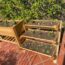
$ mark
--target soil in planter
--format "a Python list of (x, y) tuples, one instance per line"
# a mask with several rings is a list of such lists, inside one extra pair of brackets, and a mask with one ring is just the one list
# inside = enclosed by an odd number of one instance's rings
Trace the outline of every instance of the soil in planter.
[(22, 35), (27, 36), (34, 37), (44, 39), (52, 40), (56, 40), (57, 38), (57, 33), (52, 31), (46, 31), (34, 30), (28, 30)]
[(47, 21), (31, 21), (27, 24), (35, 25), (39, 25), (50, 26), (58, 25), (59, 23), (59, 22)]
[(25, 40), (23, 44), (22, 43), (22, 47), (35, 51), (49, 55), (53, 56), (54, 55), (56, 51), (56, 47), (48, 43), (40, 42), (32, 40), (27, 40), (29, 39)]
[(0, 26), (6, 27), (10, 27), (16, 25), (17, 23), (13, 21), (13, 22), (2, 21), (1, 23), (0, 21)]

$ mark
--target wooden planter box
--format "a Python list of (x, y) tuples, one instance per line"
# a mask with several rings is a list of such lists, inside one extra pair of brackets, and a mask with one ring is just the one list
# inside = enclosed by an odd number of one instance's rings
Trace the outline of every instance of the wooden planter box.
[(35, 51), (45, 54), (52, 56), (54, 56), (54, 54), (56, 50), (55, 46), (52, 45), (48, 43), (41, 42), (33, 40), (27, 39), (22, 43), (22, 47), (25, 48)]
[(27, 30), (23, 35), (22, 34), (20, 38), (23, 38), (32, 39), (45, 42), (54, 43), (54, 44), (59, 42), (60, 40), (60, 32), (59, 31), (55, 32), (51, 31), (47, 31), (35, 30)]
[[(3, 21), (0, 21), (0, 34), (1, 36), (5, 36), (9, 38), (9, 37), (14, 37), (15, 38), (15, 42), (17, 42), (18, 45), (21, 42), (19, 40), (20, 35), (24, 32), (23, 21), (19, 21), (19, 22), (15, 21), (16, 22), (16, 24), (13, 24), (14, 21), (10, 21), (9, 20), (5, 23), (5, 21), (3, 22)], [(10, 36), (8, 37), (8, 36)], [(12, 23), (12, 24), (11, 24)], [(4, 38), (3, 39), (4, 39)], [(6, 39), (7, 39), (7, 38)]]
[(21, 43), (21, 47), (26, 48), (24, 49), (30, 50), (39, 54), (43, 54), (42, 55), (50, 57), (54, 59), (54, 61), (58, 61), (57, 60), (59, 49), (59, 45), (53, 45), (49, 43), (42, 42), (29, 39), (25, 39), (25, 41), (23, 41), (22, 45)]
[(52, 30), (60, 30), (61, 29), (62, 21), (56, 20), (57, 21), (49, 20), (35, 20), (31, 21), (26, 24), (25, 23), (25, 28), (28, 29), (30, 28), (35, 29), (39, 29)]

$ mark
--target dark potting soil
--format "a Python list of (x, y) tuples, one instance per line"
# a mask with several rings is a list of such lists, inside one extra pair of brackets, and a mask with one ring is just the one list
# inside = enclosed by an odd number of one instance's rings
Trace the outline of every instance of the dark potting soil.
[(31, 21), (27, 24), (35, 25), (39, 25), (50, 26), (58, 25), (60, 23), (58, 22), (47, 21)]
[(25, 40), (25, 41), (22, 45), (23, 47), (28, 49), (42, 53), (46, 54), (51, 55), (51, 56), (55, 54), (56, 48), (56, 47), (48, 43), (40, 42), (32, 40)]
[(58, 38), (55, 39), (55, 38), (57, 35), (57, 33), (52, 31), (53, 32), (48, 31), (44, 31), (36, 30), (28, 30), (22, 35), (27, 36), (39, 38), (51, 40), (55, 40)]
[(0, 21), (0, 26), (5, 27), (9, 27), (13, 26), (17, 24), (16, 22), (12, 22), (2, 21), (1, 23)]

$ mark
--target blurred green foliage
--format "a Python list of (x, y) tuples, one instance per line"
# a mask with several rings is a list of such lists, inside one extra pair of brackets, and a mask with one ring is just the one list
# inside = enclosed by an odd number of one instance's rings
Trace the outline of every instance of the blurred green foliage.
[(47, 17), (58, 19), (62, 18), (60, 17), (63, 16), (65, 13), (62, 13), (65, 11), (64, 8), (65, 10), (64, 4), (65, 6), (64, 0), (0, 0), (0, 18), (11, 19), (22, 19), (26, 20), (35, 19), (42, 19), (46, 17), (49, 18)]

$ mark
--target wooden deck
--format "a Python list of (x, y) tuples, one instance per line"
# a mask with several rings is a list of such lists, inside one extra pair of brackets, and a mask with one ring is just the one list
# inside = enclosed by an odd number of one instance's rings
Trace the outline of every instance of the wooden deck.
[[(54, 65), (53, 62), (53, 58), (46, 56), (45, 56), (41, 54), (39, 54), (35, 52), (24, 49), (18, 47), (17, 45), (6, 42), (0, 42), (0, 65)], [(6, 52), (6, 50), (7, 50), (7, 51)]]
[[(0, 41), (0, 65), (63, 65), (64, 64), (65, 65), (64, 62), (65, 48), (65, 34), (64, 32), (63, 37), (61, 45), (59, 54), (58, 58), (58, 62), (55, 64), (53, 63), (53, 59), (51, 57), (45, 56), (42, 55), (35, 52), (24, 49), (20, 48), (16, 45), (14, 44), (10, 44), (10, 42), (8, 42), (2, 41), (4, 42)], [(7, 51), (6, 52), (6, 50), (7, 50)]]

